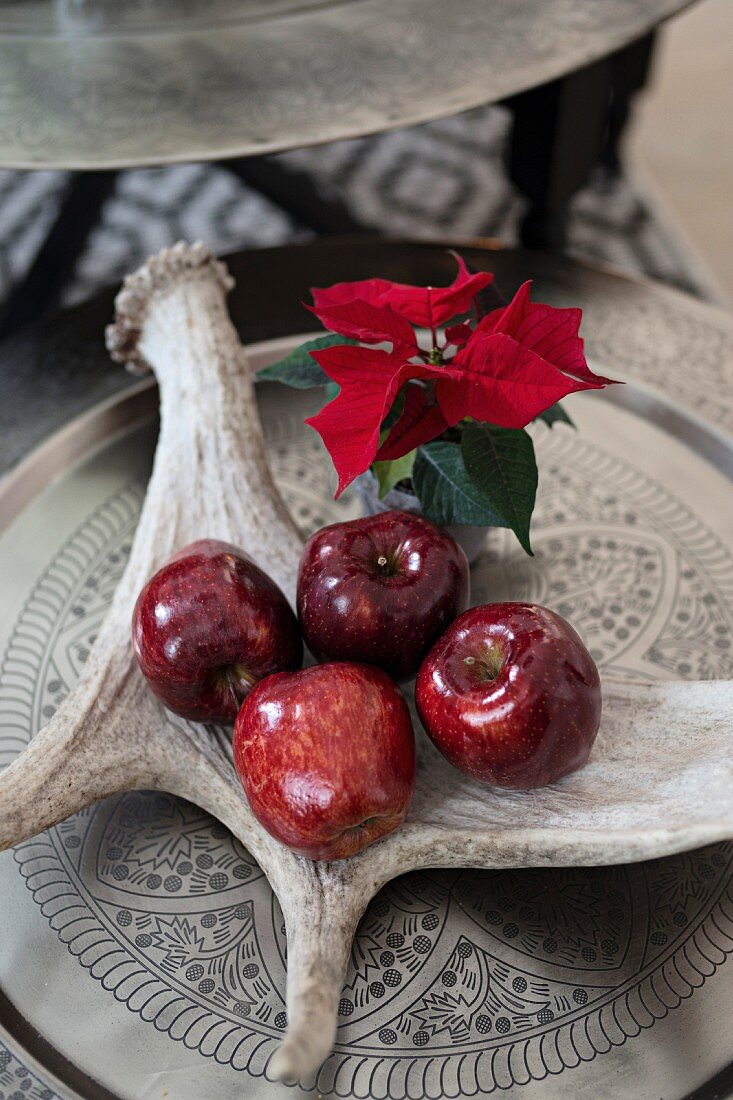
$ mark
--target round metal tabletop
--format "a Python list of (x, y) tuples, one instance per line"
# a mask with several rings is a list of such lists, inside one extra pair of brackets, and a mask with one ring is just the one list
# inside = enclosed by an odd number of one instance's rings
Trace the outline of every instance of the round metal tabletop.
[(491, 0), (227, 0), (214, 0), (203, 7), (189, 0), (87, 0), (0, 0), (0, 166), (22, 168), (111, 168), (270, 153), (358, 136), (442, 117), (525, 90), (583, 66), (631, 42), (685, 6), (691, 0)]

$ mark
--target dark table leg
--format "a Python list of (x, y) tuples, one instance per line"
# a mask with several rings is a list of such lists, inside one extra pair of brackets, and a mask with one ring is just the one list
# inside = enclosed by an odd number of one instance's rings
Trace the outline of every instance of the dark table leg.
[(351, 235), (375, 232), (352, 216), (338, 195), (330, 188), (321, 189), (309, 174), (298, 169), (285, 165), (271, 157), (252, 157), (226, 161), (221, 165), (232, 172), (248, 186), (262, 194), (301, 225), (310, 229), (320, 236), (339, 234)]
[(4, 338), (28, 322), (42, 318), (56, 306), (63, 287), (85, 247), (89, 234), (98, 223), (102, 207), (114, 190), (117, 173), (112, 171), (72, 173), (53, 225), (24, 279), (12, 290), (0, 309), (0, 339)]
[(619, 166), (619, 143), (628, 118), (631, 99), (648, 78), (655, 34), (650, 34), (614, 54), (545, 85), (520, 94), (506, 101), (513, 115), (513, 127), (507, 150), (508, 171), (511, 179), (530, 204), (520, 231), (522, 244), (532, 248), (561, 248), (565, 245), (568, 204), (573, 194), (587, 182), (597, 164), (617, 171)]
[(568, 203), (572, 195), (586, 182), (593, 167), (598, 163), (606, 133), (611, 90), (611, 60), (606, 58), (555, 81), (513, 97), (506, 102), (513, 114), (513, 127), (507, 150), (508, 170), (511, 180), (530, 203), (520, 231), (522, 244), (531, 248), (562, 248), (565, 244)]

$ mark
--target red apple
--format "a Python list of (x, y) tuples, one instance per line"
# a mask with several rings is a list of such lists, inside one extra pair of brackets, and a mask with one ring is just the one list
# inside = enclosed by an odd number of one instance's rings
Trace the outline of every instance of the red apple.
[(271, 676), (257, 685), (243, 703), (235, 724), (233, 744), (235, 765), (253, 812), (267, 832), (296, 852), (317, 861), (349, 857), (400, 826), (408, 810), (416, 778), (414, 736), (409, 710), (397, 686), (381, 669), (353, 663), (331, 663)]
[(233, 722), (244, 697), (256, 682), (273, 672), (298, 668), (302, 665), (303, 648), (297, 621), (281, 589), (246, 553), (231, 545), (210, 538), (192, 543), (178, 553), (152, 577), (140, 593), (133, 614), (133, 643), (138, 663), (152, 689), (166, 707), (185, 718), (207, 722)]
[(473, 777), (496, 786), (521, 789), (546, 785), (586, 764), (600, 724), (601, 690), (597, 667), (575, 630), (555, 612), (536, 605), (510, 602), (474, 607), (459, 617), (435, 645), (422, 664), (416, 683), (416, 704), (426, 731), (438, 749), (453, 764)]
[(306, 643), (317, 659), (365, 662), (379, 666), (399, 680), (414, 675), (428, 649), (469, 601), (469, 568), (464, 552), (447, 533), (420, 517), (401, 512), (391, 511), (325, 527), (312, 536), (304, 548), (300, 563), (297, 591), (298, 614)]

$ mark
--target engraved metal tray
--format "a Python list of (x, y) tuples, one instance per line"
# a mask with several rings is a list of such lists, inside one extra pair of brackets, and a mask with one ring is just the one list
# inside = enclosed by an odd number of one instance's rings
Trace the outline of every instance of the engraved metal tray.
[[(347, 1096), (457, 1096), (525, 1085), (521, 1095), (638, 1096), (638, 1074), (653, 1067), (656, 1095), (682, 1096), (730, 1056), (711, 1021), (729, 1019), (733, 997), (720, 967), (733, 945), (732, 844), (723, 844), (638, 865), (583, 869), (419, 872), (390, 883), (371, 904), (359, 930), (341, 1003), (337, 1047), (317, 1078), (319, 1091)], [(0, 857), (0, 1018), (8, 1032), (0, 1042), (0, 1091), (27, 1096), (273, 1096), (294, 1091), (265, 1081), (268, 1060), (284, 1027), (285, 946), (279, 909), (258, 867), (224, 828), (190, 805), (156, 793), (118, 796)], [(536, 519), (538, 557), (529, 562), (502, 532), (494, 534), (474, 577), (475, 598), (529, 598), (555, 606), (579, 627), (605, 671), (649, 679), (730, 678), (733, 620), (733, 525), (730, 506), (730, 448), (718, 430), (663, 394), (632, 385), (613, 399), (584, 398), (571, 409), (580, 430), (543, 432), (538, 442), (543, 479)], [(77, 676), (127, 558), (155, 441), (155, 389), (145, 384), (84, 416), (48, 446), (37, 471), (40, 491), (0, 538), (3, 605), (0, 707), (6, 719), (0, 732), (0, 765), (13, 758), (23, 739), (46, 721)], [(299, 524), (306, 530), (357, 510), (353, 497), (334, 505), (330, 468), (316, 440), (301, 427), (311, 397), (263, 386), (259, 400), (275, 476)], [(255, 367), (282, 353), (283, 343), (251, 350)], [(81, 454), (93, 439), (104, 441), (78, 463), (64, 468), (63, 455)], [(691, 992), (706, 982), (705, 1027)], [(635, 1038), (654, 1023), (654, 1045)], [(12, 478), (0, 502), (12, 502)]]

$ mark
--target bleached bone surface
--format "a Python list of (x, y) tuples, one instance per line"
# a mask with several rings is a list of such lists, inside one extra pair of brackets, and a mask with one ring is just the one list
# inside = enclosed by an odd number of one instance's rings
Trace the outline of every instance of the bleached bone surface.
[(232, 283), (224, 267), (202, 246), (179, 245), (158, 255), (127, 279), (117, 301), (117, 320), (107, 333), (113, 356), (156, 373), (160, 388), (161, 428), (152, 475), (129, 562), (102, 630), (74, 691), (20, 757), (0, 775), (0, 850), (21, 841), (109, 794), (135, 788), (164, 790), (193, 801), (226, 824), (259, 861), (281, 903), (288, 935), (287, 1034), (269, 1070), (285, 1078), (307, 1078), (328, 1054), (334, 1041), (338, 1001), (356, 924), (371, 898), (386, 881), (411, 869), (436, 865), (495, 867), (623, 862), (657, 856), (733, 836), (733, 765), (730, 748), (733, 687), (730, 682), (644, 684), (604, 682), (604, 722), (589, 766), (554, 786), (529, 793), (491, 792), (456, 772), (420, 734), (417, 791), (406, 825), (400, 830), (351, 860), (319, 865), (297, 857), (268, 837), (252, 817), (233, 769), (227, 743), (207, 729), (169, 716), (149, 692), (132, 658), (129, 623), (133, 603), (143, 582), (171, 553), (193, 539), (208, 536), (238, 543), (271, 573), (292, 599), (301, 540), (271, 479), (246, 357), (225, 309), (225, 293)]

